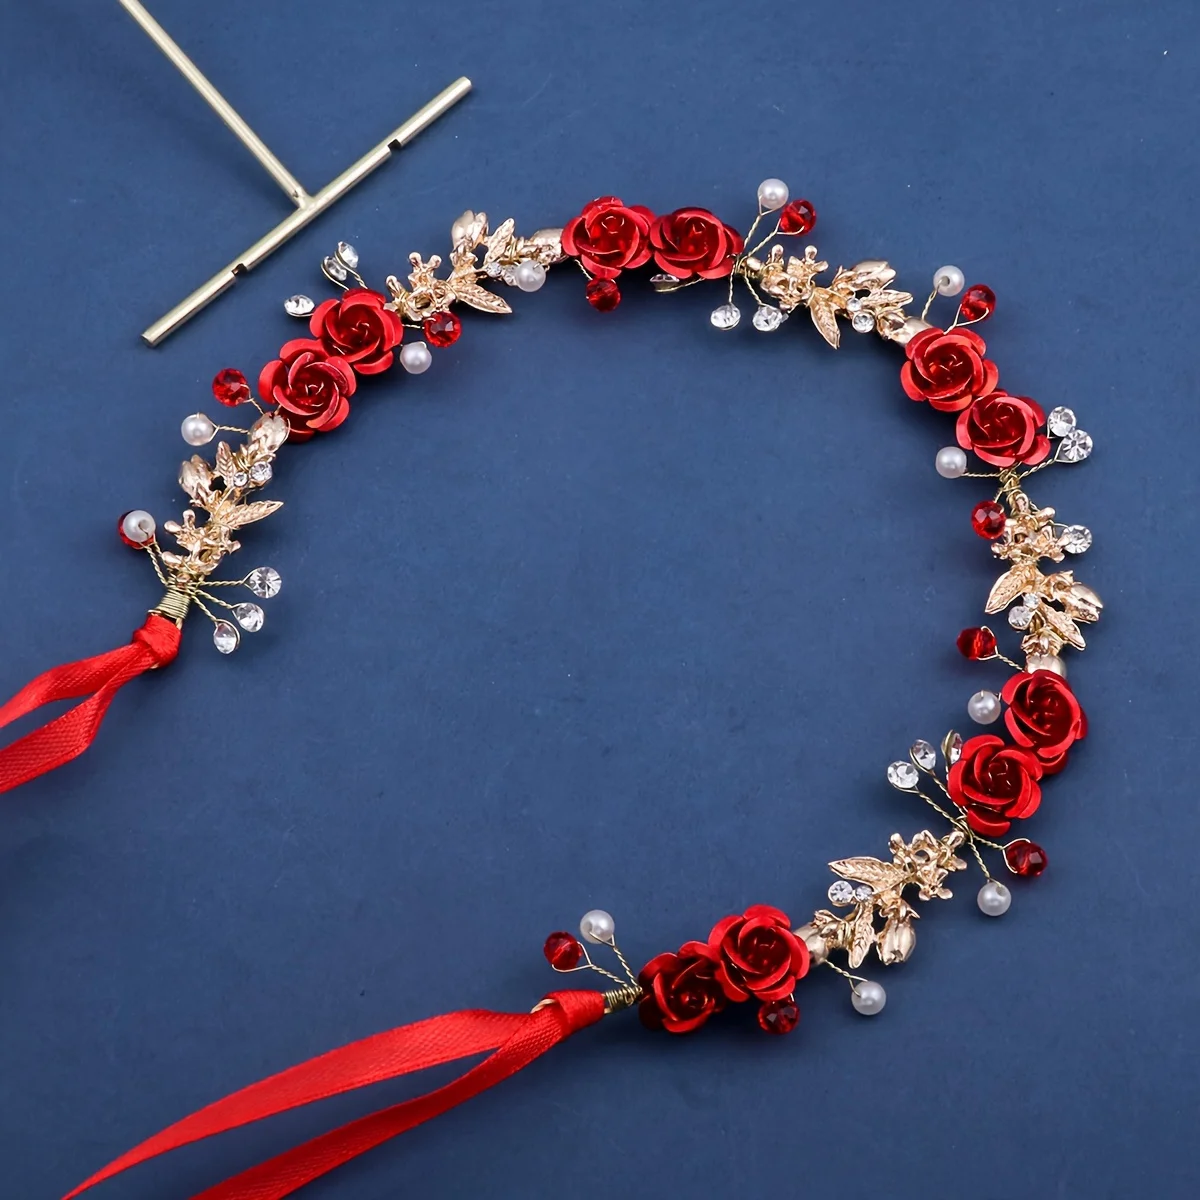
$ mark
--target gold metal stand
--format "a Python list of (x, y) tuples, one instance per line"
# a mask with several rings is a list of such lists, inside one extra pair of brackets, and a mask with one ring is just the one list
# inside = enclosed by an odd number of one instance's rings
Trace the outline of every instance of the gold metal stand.
[(122, 5), (276, 181), (298, 209), (144, 331), (142, 337), (151, 347), (158, 344), (231, 286), (239, 275), (251, 270), (388, 159), (394, 150), (399, 149), (464, 97), (472, 86), (470, 79), (461, 76), (313, 196), (300, 183), (137, 0), (119, 0)]

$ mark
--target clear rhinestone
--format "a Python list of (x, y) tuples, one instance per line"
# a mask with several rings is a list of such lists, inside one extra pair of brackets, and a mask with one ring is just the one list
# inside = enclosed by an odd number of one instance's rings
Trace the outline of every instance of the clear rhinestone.
[(1076, 427), (1076, 418), (1074, 412), (1069, 408), (1060, 406), (1053, 409), (1048, 416), (1047, 425), (1050, 434), (1057, 437), (1063, 437)]
[(739, 323), (741, 316), (740, 310), (732, 302), (718, 306), (710, 315), (710, 322), (716, 329), (727, 330), (732, 329)]
[(753, 314), (752, 321), (753, 326), (759, 331), (768, 332), (778, 329), (785, 319), (785, 315), (779, 308), (768, 305), (760, 305)]
[(1092, 544), (1093, 536), (1089, 528), (1081, 525), (1070, 525), (1065, 528), (1060, 536), (1059, 543), (1066, 552), (1073, 554), (1079, 554), (1088, 550)]
[(249, 475), (251, 481), (260, 486), (270, 481), (273, 475), (273, 470), (269, 462), (257, 462), (250, 468)]
[(265, 616), (262, 608), (256, 604), (247, 602), (234, 605), (233, 613), (239, 625), (248, 632), (257, 632), (263, 627)]
[(484, 266), (484, 271), (489, 277), (496, 278), (501, 276), (503, 269), (501, 264), (495, 260), (488, 260)]
[(308, 316), (314, 311), (315, 303), (310, 297), (302, 294), (295, 294), (284, 301), (284, 309), (287, 315), (296, 318), (303, 318)]
[(1008, 621), (1011, 627), (1018, 630), (1023, 630), (1029, 627), (1034, 614), (1034, 609), (1021, 606), (1016, 606), (1008, 611)]
[(863, 903), (869, 901), (874, 895), (874, 890), (870, 885), (864, 884), (860, 884), (855, 886), (853, 894), (856, 902)]
[(339, 241), (336, 250), (336, 257), (349, 268), (353, 270), (357, 267), (359, 260), (358, 252), (354, 246), (344, 241)]
[(852, 327), (856, 332), (863, 333), (871, 332), (875, 326), (875, 318), (869, 311), (860, 311), (853, 314), (851, 323)]
[(1070, 463), (1082, 461), (1089, 457), (1093, 448), (1093, 441), (1090, 435), (1077, 428), (1068, 432), (1059, 444), (1056, 456), (1058, 460)]
[(851, 296), (846, 303), (846, 308), (848, 312), (855, 313), (861, 310), (862, 306), (862, 299), (857, 296)]
[(262, 599), (270, 599), (278, 594), (282, 586), (281, 575), (271, 567), (259, 567), (250, 572), (246, 579), (246, 586), (257, 596)]
[(919, 778), (917, 769), (909, 761), (896, 761), (889, 765), (886, 773), (888, 782), (894, 787), (901, 790), (912, 790), (917, 787)]
[(910, 756), (917, 766), (928, 771), (933, 769), (936, 764), (936, 752), (933, 746), (923, 739), (918, 739), (910, 748)]
[(846, 906), (854, 902), (855, 889), (848, 881), (839, 879), (830, 885), (827, 894), (830, 902), (836, 906)]
[(326, 256), (322, 262), (322, 270), (328, 277), (338, 282), (346, 281), (348, 274), (347, 268), (342, 263), (332, 256)]
[(1022, 598), (1022, 604), (1027, 608), (1031, 610), (1035, 610), (1041, 605), (1041, 599), (1036, 593), (1025, 593)]
[(240, 635), (237, 628), (230, 621), (217, 621), (214, 627), (213, 636), (214, 645), (219, 652), (226, 655), (233, 653), (238, 647), (240, 640)]
[(963, 738), (958, 732), (950, 731), (943, 741), (943, 753), (948, 764), (952, 765), (958, 761), (961, 756), (963, 745)]
[(515, 285), (516, 280), (515, 267), (511, 266), (502, 267), (501, 276), (503, 282), (511, 286)]
[(249, 473), (242, 471), (234, 471), (231, 475), (228, 481), (233, 488), (245, 488), (248, 484), (250, 480)]

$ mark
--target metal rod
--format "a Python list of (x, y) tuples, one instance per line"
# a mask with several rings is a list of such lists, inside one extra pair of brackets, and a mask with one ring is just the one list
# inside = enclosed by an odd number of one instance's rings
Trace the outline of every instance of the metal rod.
[(468, 78), (460, 77), (405, 121), (380, 142), (292, 213), (273, 229), (143, 332), (142, 337), (151, 347), (157, 345), (234, 283), (239, 275), (250, 271), (390, 157), (393, 151), (400, 148), (447, 111), (471, 90), (472, 84)]
[(307, 203), (310, 198), (306, 190), (143, 6), (138, 0), (119, 0), (123, 6), (166, 56), (269, 173), (289, 198), (299, 207)]

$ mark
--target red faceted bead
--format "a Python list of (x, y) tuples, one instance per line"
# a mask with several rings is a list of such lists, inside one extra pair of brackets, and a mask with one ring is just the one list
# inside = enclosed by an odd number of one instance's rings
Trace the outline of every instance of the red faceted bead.
[(1041, 875), (1046, 868), (1048, 860), (1045, 851), (1035, 843), (1027, 839), (1018, 839), (1008, 844), (1004, 850), (1004, 856), (1007, 864), (1016, 875), (1025, 878), (1035, 878)]
[(974, 627), (961, 630), (956, 641), (956, 645), (964, 657), (970, 660), (978, 660), (991, 658), (997, 651), (997, 643), (995, 636), (991, 630), (985, 627)]
[(606, 312), (614, 310), (619, 304), (621, 300), (620, 289), (614, 280), (591, 279), (586, 286), (585, 292), (587, 300), (597, 311)]
[(765, 1032), (778, 1035), (790, 1033), (798, 1023), (800, 1015), (799, 1010), (793, 1000), (784, 999), (763, 1003), (759, 1008), (757, 1018), (759, 1025)]
[(448, 347), (458, 340), (461, 332), (461, 320), (454, 314), (447, 311), (426, 319), (423, 326), (426, 340), (435, 347), (440, 348)]
[(974, 508), (971, 515), (971, 522), (973, 530), (981, 537), (988, 539), (995, 539), (1003, 533), (1006, 522), (1006, 515), (1003, 506), (993, 500), (985, 500), (977, 504)]
[(571, 933), (561, 931), (551, 933), (544, 944), (544, 955), (553, 968), (560, 971), (567, 971), (576, 967), (583, 958), (583, 947)]
[(805, 199), (801, 199), (788, 203), (780, 212), (778, 220), (780, 231), (787, 234), (806, 234), (812, 230), (816, 222), (816, 214), (815, 209), (811, 202)]
[(250, 385), (242, 372), (233, 368), (227, 368), (217, 373), (212, 382), (212, 392), (217, 402), (230, 407), (235, 407), (249, 400), (251, 396)]
[(964, 294), (960, 303), (960, 312), (964, 320), (972, 322), (982, 320), (991, 316), (995, 309), (996, 299), (994, 292), (987, 285), (977, 284), (969, 288)]

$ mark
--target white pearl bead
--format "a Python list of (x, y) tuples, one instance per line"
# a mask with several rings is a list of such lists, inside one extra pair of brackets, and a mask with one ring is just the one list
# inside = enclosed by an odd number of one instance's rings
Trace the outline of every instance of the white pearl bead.
[(884, 1009), (886, 1002), (886, 992), (882, 985), (873, 981), (863, 981), (853, 985), (851, 998), (853, 1006), (859, 1014), (869, 1016), (876, 1015)]
[(424, 340), (403, 344), (400, 354), (400, 361), (406, 371), (413, 374), (420, 374), (427, 370), (432, 362), (432, 356)]
[(773, 177), (764, 180), (759, 184), (757, 195), (759, 204), (762, 209), (770, 211), (781, 209), (787, 202), (789, 197), (789, 190), (787, 185), (784, 181)]
[(598, 944), (612, 944), (615, 934), (615, 925), (613, 917), (607, 911), (597, 909), (586, 912), (580, 922), (580, 933), (586, 941)]
[(964, 475), (967, 469), (967, 453), (959, 446), (947, 446), (939, 450), (935, 459), (935, 467), (939, 475), (949, 479), (958, 478)]
[(993, 692), (986, 690), (981, 690), (971, 696), (967, 705), (968, 714), (973, 721), (980, 724), (992, 724), (1000, 717), (1002, 709), (1000, 697)]
[(1055, 673), (1065, 679), (1067, 675), (1067, 669), (1065, 661), (1057, 655), (1032, 654), (1027, 656), (1026, 670), (1031, 673), (1038, 670), (1047, 670)]
[(514, 278), (517, 287), (521, 290), (527, 292), (535, 292), (543, 286), (546, 278), (546, 270), (542, 265), (532, 260), (524, 260), (515, 267)]
[(132, 510), (126, 514), (122, 521), (122, 531), (129, 540), (140, 545), (149, 543), (156, 533), (156, 523), (152, 515), (144, 510)]
[(954, 296), (959, 294), (965, 286), (965, 278), (963, 272), (955, 265), (945, 265), (938, 269), (933, 278), (934, 286), (939, 294), (946, 296)]
[(196, 413), (185, 418), (181, 426), (182, 437), (187, 444), (194, 446), (200, 446), (208, 444), (216, 434), (216, 425), (208, 416), (202, 413)]
[(1011, 891), (1004, 885), (995, 881), (989, 881), (983, 885), (978, 894), (977, 899), (978, 906), (983, 913), (991, 917), (997, 917), (1003, 915), (1009, 910), (1011, 903)]

